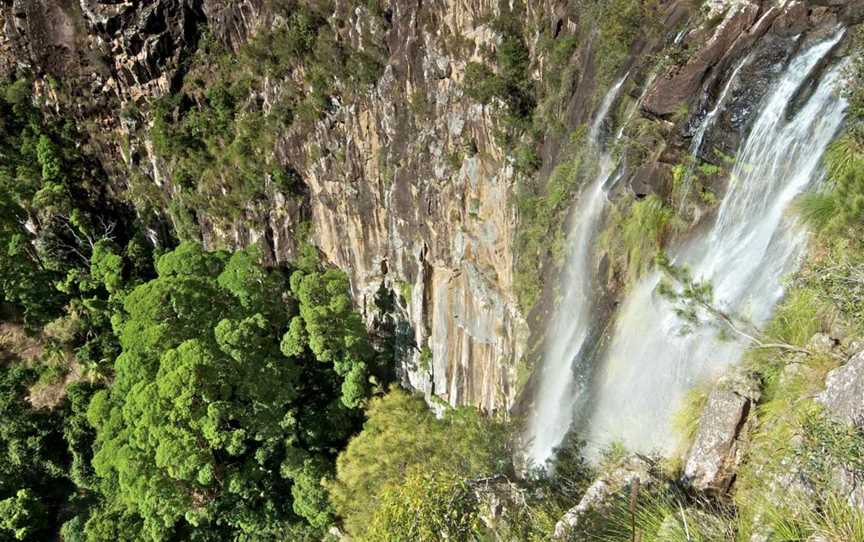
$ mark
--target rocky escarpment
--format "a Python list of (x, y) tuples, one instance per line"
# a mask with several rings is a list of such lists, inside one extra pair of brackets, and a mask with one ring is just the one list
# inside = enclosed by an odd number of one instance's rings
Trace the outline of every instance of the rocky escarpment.
[[(275, 158), (303, 179), (299, 197), (272, 189), (264, 202), (252, 202), (227, 222), (201, 212), (195, 217), (203, 240), (211, 247), (236, 246), (262, 240), (276, 262), (294, 258), (303, 223), (312, 223), (312, 240), (328, 261), (349, 272), (356, 301), (372, 327), (383, 320), (375, 300), (383, 290), (397, 299), (391, 314), (404, 381), (451, 404), (474, 404), (488, 410), (511, 408), (525, 378), (516, 367), (542, 339), (542, 323), (555, 304), (552, 286), (534, 312), (535, 336), (529, 343), (528, 308), (517, 303), (516, 262), (543, 278), (557, 276), (553, 230), (539, 253), (519, 253), (517, 239), (526, 226), (518, 197), (528, 185), (542, 194), (556, 165), (567, 160), (569, 135), (590, 122), (606, 85), (628, 69), (635, 81), (624, 101), (631, 105), (646, 90), (631, 138), (650, 150), (626, 161), (626, 196), (668, 191), (672, 167), (681, 160), (698, 120), (717, 98), (737, 62), (750, 55), (721, 119), (706, 136), (705, 161), (733, 152), (773, 74), (792, 50), (842, 21), (858, 21), (861, 2), (789, 2), (727, 1), (710, 3), (707, 13), (699, 13), (689, 1), (660, 1), (657, 17), (664, 29), (651, 37), (615, 36), (617, 51), (589, 20), (578, 2), (529, 2), (520, 14), (528, 69), (523, 75), (538, 89), (537, 136), (507, 141), (506, 106), (499, 97), (481, 103), (464, 92), (469, 63), (493, 64), (499, 48), (509, 46), (496, 19), (512, 6), (492, 0), (441, 0), (423, 3), (381, 2), (376, 8), (347, 1), (334, 2), (333, 19), (340, 19), (337, 39), (361, 51), (380, 48), (383, 60), (381, 75), (367, 89), (332, 96), (325, 114), (308, 125), (287, 127), (272, 144)], [(16, 1), (0, 6), (4, 26), (0, 65), (7, 77), (19, 70), (33, 75), (36, 94), (48, 110), (77, 119), (120, 193), (135, 181), (171, 195), (178, 190), (176, 172), (158, 156), (148, 135), (152, 101), (183, 87), (203, 36), (236, 50), (252, 37), (284, 24), (269, 1), (163, 0), (150, 1)], [(287, 80), (267, 79), (260, 93), (249, 97), (267, 111), (286, 90)], [(163, 208), (152, 223), (154, 240), (168, 235), (159, 228), (170, 216)], [(581, 179), (574, 179), (564, 193), (561, 209), (576, 197)], [(527, 168), (517, 160), (520, 144), (536, 154)], [(624, 55), (614, 62), (602, 56)]]
[[(406, 379), (415, 387), (454, 404), (471, 403), (490, 410), (510, 406), (515, 393), (515, 365), (526, 343), (526, 324), (513, 296), (514, 170), (495, 134), (500, 128), (493, 109), (464, 98), (461, 81), (466, 63), (497, 46), (501, 36), (480, 21), (498, 14), (497, 2), (455, 2), (424, 6), (396, 3), (387, 9), (387, 29), (365, 9), (347, 4), (335, 7), (351, 22), (343, 38), (361, 48), (368, 33), (387, 44), (390, 56), (382, 77), (371, 91), (348, 103), (334, 103), (325, 118), (307, 130), (283, 133), (274, 151), (303, 178), (305, 198), (301, 204), (276, 192), (269, 203), (228, 224), (198, 215), (204, 241), (214, 247), (266, 240), (276, 261), (294, 258), (299, 224), (312, 222), (315, 242), (328, 261), (350, 273), (357, 302), (372, 323), (376, 318), (374, 300), (382, 288), (398, 293)], [(161, 0), (157, 2), (18, 2), (0, 9), (6, 22), (3, 60), (6, 74), (22, 69), (33, 71), (36, 88), (44, 103), (93, 126), (91, 141), (122, 191), (129, 171), (171, 192), (172, 171), (153, 154), (150, 141), (138, 139), (140, 124), (119, 113), (130, 108), (146, 108), (149, 101), (179, 89), (199, 40), (205, 31), (235, 48), (274, 22), (269, 3), (255, 0), (230, 3), (203, 1)], [(266, 102), (281, 93), (280, 82), (272, 81), (261, 97)]]

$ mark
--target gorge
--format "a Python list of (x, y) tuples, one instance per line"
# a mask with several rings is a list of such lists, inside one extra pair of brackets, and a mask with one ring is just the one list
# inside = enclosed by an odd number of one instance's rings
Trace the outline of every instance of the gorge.
[(864, 542), (864, 4), (856, 0), (6, 0), (0, 8), (0, 414), (0, 541), (568, 540)]

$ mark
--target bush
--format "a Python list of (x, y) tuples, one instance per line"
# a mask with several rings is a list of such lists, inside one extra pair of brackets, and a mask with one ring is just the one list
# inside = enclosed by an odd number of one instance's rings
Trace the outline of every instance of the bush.
[[(394, 388), (383, 398), (373, 399), (367, 410), (368, 419), (361, 433), (355, 437), (338, 457), (336, 479), (329, 485), (332, 501), (349, 534), (356, 537), (368, 536), (367, 529), (377, 521), (380, 527), (393, 519), (386, 510), (376, 519), (377, 509), (386, 492), (391, 492), (384, 501), (393, 504), (401, 492), (409, 491), (413, 494), (425, 486), (427, 490), (436, 487), (438, 483), (452, 484), (459, 480), (508, 472), (511, 453), (507, 446), (509, 433), (506, 425), (482, 416), (475, 410), (467, 407), (449, 411), (440, 420), (429, 410), (423, 400)], [(434, 473), (435, 482), (416, 477), (410, 487), (398, 488), (408, 472)]]
[(482, 529), (479, 513), (477, 498), (474, 492), (463, 480), (451, 474), (415, 469), (409, 470), (403, 482), (385, 487), (381, 493), (366, 534), (359, 540), (371, 542), (400, 542), (408, 540), (422, 542), (436, 542), (443, 539), (458, 542), (468, 542), (476, 540)]
[(463, 89), (466, 95), (484, 105), (490, 103), (492, 99), (503, 94), (503, 86), (501, 81), (491, 69), (484, 64), (473, 62), (469, 62), (465, 69), (463, 85)]
[[(506, 105), (508, 114), (506, 120), (508, 127), (515, 131), (522, 131), (533, 114), (535, 105), (534, 86), (529, 73), (530, 55), (523, 36), (520, 14), (516, 11), (502, 13), (491, 25), (502, 37), (495, 56), (496, 67), (494, 71), (484, 64), (470, 61), (466, 67), (463, 85), (463, 89), (466, 95), (485, 105), (498, 98)], [(517, 4), (517, 10), (524, 8), (521, 4)]]

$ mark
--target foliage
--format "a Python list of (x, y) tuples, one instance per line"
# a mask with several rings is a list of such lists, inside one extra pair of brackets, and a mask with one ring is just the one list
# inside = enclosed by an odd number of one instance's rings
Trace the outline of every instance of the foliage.
[(676, 225), (675, 214), (657, 195), (652, 194), (643, 199), (624, 202), (612, 210), (610, 221), (603, 235), (603, 243), (611, 254), (614, 266), (625, 271), (628, 279), (632, 282), (647, 271)]
[(856, 540), (864, 540), (864, 513), (839, 495), (830, 494), (821, 506), (815, 507), (803, 497), (798, 496), (779, 502), (765, 501), (763, 508), (764, 527), (772, 533), (772, 540), (794, 541), (803, 540), (824, 540), (828, 542), (842, 542)]
[[(860, 120), (864, 119), (864, 59), (858, 54), (853, 54), (850, 54), (850, 64), (847, 69), (847, 79), (844, 89), (845, 97), (849, 102), (849, 113), (854, 120)], [(864, 49), (864, 31), (860, 28), (856, 28), (852, 33), (852, 47), (854, 52), (859, 53)]]
[(431, 542), (443, 539), (464, 542), (476, 540), (481, 528), (476, 494), (462, 479), (449, 473), (411, 469), (402, 482), (384, 487), (366, 533), (360, 540), (372, 542), (394, 542), (408, 540), (423, 542)]
[[(166, 162), (178, 192), (156, 194), (155, 202), (148, 197), (136, 202), (141, 207), (170, 208), (176, 231), (184, 239), (198, 239), (197, 217), (203, 215), (219, 223), (237, 220), (244, 212), (253, 212), (275, 191), (290, 197), (302, 197), (296, 172), (276, 157), (273, 150), (281, 134), (291, 126), (311, 124), (332, 108), (335, 97), (346, 98), (363, 92), (377, 81), (383, 71), (383, 49), (380, 37), (364, 31), (364, 50), (356, 49), (340, 36), (328, 4), (287, 1), (273, 5), (276, 22), (257, 33), (236, 52), (207, 34), (201, 39), (180, 91), (156, 101), (152, 108), (152, 124), (148, 133), (157, 156)], [(267, 106), (256, 96), (265, 92), (268, 81), (279, 81), (284, 90)], [(144, 191), (134, 189), (128, 194), (135, 198)], [(375, 16), (376, 24), (385, 24), (383, 17)]]
[(463, 88), (466, 95), (482, 104), (488, 104), (495, 99), (499, 100), (506, 106), (507, 116), (505, 120), (512, 130), (520, 131), (527, 127), (535, 106), (535, 92), (533, 82), (529, 74), (530, 54), (523, 35), (522, 12), (526, 7), (520, 2), (510, 4), (510, 10), (502, 12), (492, 23), (492, 28), (502, 37), (495, 51), (495, 69), (477, 62), (469, 62), (465, 70)]
[(1, 87), (0, 114), (0, 149), (5, 159), (0, 169), (0, 297), (18, 307), (29, 325), (34, 328), (59, 315), (69, 297), (53, 286), (70, 270), (87, 268), (94, 245), (102, 237), (134, 234), (135, 229), (128, 224), (130, 210), (109, 200), (104, 173), (81, 152), (80, 144), (72, 126), (45, 118), (31, 102), (30, 81), (22, 79)]
[(352, 307), (347, 275), (341, 271), (331, 269), (321, 273), (296, 271), (291, 278), (291, 290), (299, 301), (299, 315), (294, 317), (282, 343), (282, 351), (287, 355), (295, 355), (301, 351), (306, 343), (319, 362), (332, 363), (337, 374), (343, 378), (342, 391), (342, 401), (349, 408), (360, 406), (371, 393), (375, 379), (370, 376), (370, 371), (378, 368), (362, 320)]
[(4, 421), (0, 428), (0, 524), (0, 540), (6, 532), (12, 535), (12, 539), (33, 541), (46, 539), (50, 534), (52, 526), (58, 523), (66, 500), (73, 488), (64, 477), (65, 458), (60, 416), (54, 412), (34, 410), (26, 401), (27, 387), (35, 377), (34, 372), (14, 363), (4, 364), (0, 368), (0, 413)]
[(654, 0), (582, 0), (579, 6), (589, 14), (584, 20), (589, 21), (603, 21), (596, 29), (598, 33), (596, 51), (594, 56), (602, 83), (601, 88), (610, 85), (614, 75), (625, 62), (632, 46), (638, 37), (659, 33), (661, 29), (657, 15), (658, 2)]
[(622, 226), (622, 240), (627, 252), (628, 270), (635, 276), (641, 275), (646, 269), (662, 246), (669, 229), (673, 214), (658, 196), (652, 194), (647, 197), (634, 203)]
[(601, 509), (592, 511), (568, 535), (571, 541), (626, 542), (635, 539), (647, 542), (732, 542), (736, 540), (734, 511), (704, 503), (690, 501), (689, 497), (672, 486), (659, 482), (652, 485), (629, 485), (614, 495), (609, 503)]
[[(335, 368), (353, 361), (362, 364), (372, 355), (364, 334), (358, 334), (343, 275), (296, 272), (291, 281), (298, 299), (306, 334), (289, 332), (289, 313), (277, 294), (286, 288), (280, 272), (260, 266), (260, 254), (253, 248), (233, 253), (206, 252), (197, 244), (185, 243), (157, 260), (157, 277), (134, 288), (123, 300), (123, 310), (113, 320), (123, 350), (116, 362), (113, 386), (94, 395), (86, 415), (96, 430), (94, 465), (102, 491), (112, 503), (112, 514), (141, 518), (145, 537), (156, 541), (188, 530), (278, 539), (302, 517), (314, 528), (325, 529), (333, 519), (321, 481), (329, 476), (333, 456), (356, 427), (357, 416), (341, 403), (338, 389), (353, 385), (351, 372), (341, 373)], [(96, 532), (99, 514), (88, 521), (86, 530)], [(279, 348), (282, 335), (286, 337), (292, 348)]]
[[(586, 144), (587, 127), (581, 126), (571, 134), (565, 153), (571, 157), (560, 163), (552, 173), (545, 187), (522, 184), (517, 195), (517, 207), (521, 224), (517, 231), (516, 246), (517, 258), (515, 270), (514, 285), (520, 306), (525, 313), (529, 312), (540, 296), (541, 288), (538, 263), (551, 254), (557, 263), (561, 263), (564, 256), (566, 235), (564, 225), (568, 210), (577, 192), (596, 172), (596, 159)], [(551, 244), (549, 240), (550, 231), (553, 236)]]
[(678, 408), (673, 418), (673, 427), (680, 435), (687, 448), (692, 444), (696, 435), (701, 417), (708, 400), (710, 389), (706, 384), (693, 386), (686, 394), (681, 404)]
[(804, 218), (818, 230), (826, 233), (841, 232), (847, 229), (859, 227), (864, 219), (864, 142), (864, 134), (859, 127), (849, 131), (831, 144), (825, 155), (828, 175), (828, 184), (823, 190), (806, 194), (797, 205)]
[(336, 478), (330, 485), (331, 499), (347, 530), (353, 536), (366, 536), (368, 526), (375, 521), (386, 524), (388, 518), (375, 520), (377, 504), (385, 492), (391, 492), (387, 497), (391, 502), (400, 491), (419, 492), (421, 479), (415, 479), (412, 487), (397, 489), (407, 472), (435, 473), (437, 482), (469, 479), (507, 471), (511, 454), (507, 447), (507, 425), (482, 416), (475, 410), (468, 408), (448, 410), (440, 420), (428, 409), (423, 400), (393, 388), (386, 396), (372, 400), (367, 409), (368, 418), (361, 433), (354, 438), (337, 460)]
[(25, 540), (34, 535), (45, 522), (44, 513), (39, 502), (29, 490), (21, 489), (14, 496), (0, 501), (0, 517), (4, 518), (0, 524), (0, 529), (11, 531), (15, 540)]

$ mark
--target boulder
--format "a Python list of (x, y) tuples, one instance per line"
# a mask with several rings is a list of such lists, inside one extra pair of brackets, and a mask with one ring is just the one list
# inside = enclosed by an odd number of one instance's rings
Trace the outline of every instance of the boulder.
[(824, 406), (829, 415), (840, 421), (850, 423), (864, 428), (864, 352), (858, 352), (844, 365), (828, 373), (826, 380), (826, 386), (824, 391), (818, 395), (816, 400)]
[(621, 493), (626, 488), (637, 482), (642, 486), (651, 484), (655, 481), (649, 461), (637, 456), (632, 456), (625, 460), (616, 468), (602, 475), (593, 482), (586, 491), (578, 504), (569, 510), (556, 524), (552, 539), (557, 541), (566, 540), (568, 535), (580, 525), (581, 519), (592, 513), (602, 510), (610, 505), (613, 498)]
[(641, 198), (653, 194), (661, 194), (665, 193), (668, 182), (672, 175), (672, 168), (667, 164), (656, 162), (652, 162), (641, 167), (634, 173), (629, 182), (631, 190), (636, 197)]
[(808, 349), (812, 352), (819, 354), (830, 354), (834, 348), (838, 346), (839, 342), (827, 334), (823, 333), (816, 333), (810, 340), (808, 344)]
[[(853, 424), (860, 428), (864, 429), (864, 351), (859, 350), (846, 364), (828, 373), (825, 390), (817, 396), (816, 400), (825, 407), (827, 414), (834, 419), (843, 423)], [(840, 494), (844, 495), (849, 503), (860, 510), (864, 510), (864, 482), (862, 474), (844, 465), (837, 465), (834, 469), (832, 475), (833, 483)]]
[(734, 478), (735, 472), (741, 460), (738, 444), (738, 438), (749, 414), (752, 405), (759, 397), (758, 383), (750, 375), (737, 371), (728, 377), (720, 381), (709, 394), (708, 400), (699, 422), (698, 429), (685, 461), (684, 478), (695, 490), (719, 493), (725, 493)]

